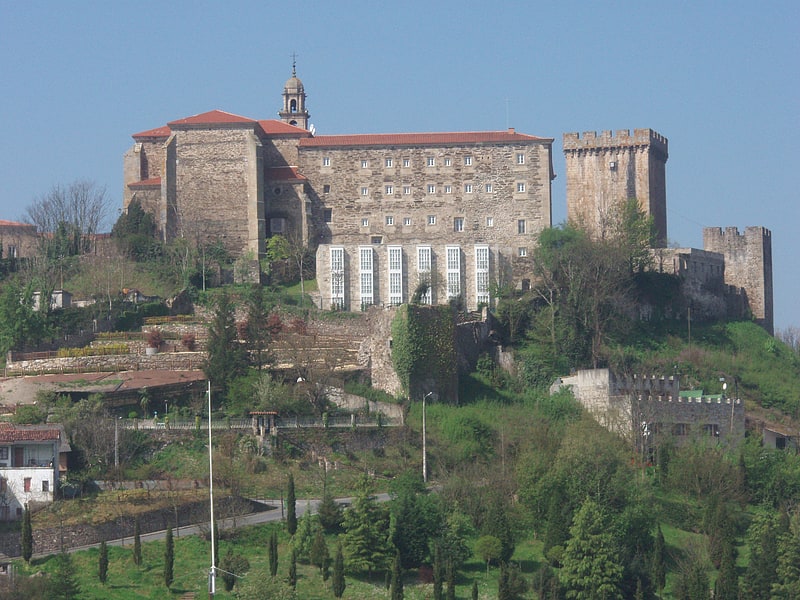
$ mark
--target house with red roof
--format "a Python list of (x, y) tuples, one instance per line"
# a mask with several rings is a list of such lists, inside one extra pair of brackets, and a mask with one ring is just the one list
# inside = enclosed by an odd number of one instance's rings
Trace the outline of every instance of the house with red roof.
[(58, 424), (34, 425), (16, 425), (6, 422), (0, 422), (0, 521), (14, 520), (21, 518), (26, 505), (32, 508), (50, 503), (54, 500), (54, 494), (61, 477), (66, 475), (67, 467), (67, 453), (71, 450), (62, 425)]
[(135, 201), (153, 215), (163, 240), (183, 238), (199, 248), (220, 243), (235, 256), (256, 260), (265, 255), (267, 239), (279, 234), (316, 252), (319, 307), (356, 310), (375, 304), (392, 305), (406, 302), (416, 293), (425, 303), (438, 304), (457, 300), (470, 310), (490, 302), (493, 283), (524, 288), (533, 276), (530, 258), (538, 233), (551, 225), (552, 139), (525, 134), (513, 130), (412, 133), (318, 135), (310, 120), (304, 88), (294, 69), (284, 87), (278, 119), (260, 120), (215, 110), (175, 120), (133, 135), (133, 145), (124, 155), (124, 207)]

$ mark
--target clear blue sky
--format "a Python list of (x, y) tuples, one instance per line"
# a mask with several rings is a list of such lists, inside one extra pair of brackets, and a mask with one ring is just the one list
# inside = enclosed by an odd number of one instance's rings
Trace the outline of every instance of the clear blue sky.
[(799, 2), (470, 2), (466, 1), (340, 2), (27, 2), (0, 0), (0, 219), (20, 220), (27, 205), (55, 185), (86, 177), (106, 187), (115, 207), (122, 204), (122, 154), (132, 143), (131, 134), (215, 108), (254, 118), (276, 118), (283, 84), (290, 74), (292, 52), (297, 52), (298, 75), (305, 83), (309, 109), (318, 133), (389, 132), (516, 129), (521, 132), (555, 138), (554, 221), (565, 219), (565, 183), (561, 136), (565, 132), (652, 127), (670, 139), (667, 179), (669, 239), (682, 246), (702, 247), (702, 226), (765, 226), (772, 230), (776, 327), (800, 326), (800, 220), (797, 155), (800, 132), (800, 7)]

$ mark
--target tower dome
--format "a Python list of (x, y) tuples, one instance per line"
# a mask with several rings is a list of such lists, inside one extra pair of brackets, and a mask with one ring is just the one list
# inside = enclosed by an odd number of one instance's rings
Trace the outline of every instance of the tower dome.
[(292, 71), (292, 75), (286, 82), (283, 93), (283, 109), (278, 113), (282, 121), (291, 125), (304, 129), (308, 129), (308, 124), (310, 116), (305, 106), (306, 96), (303, 83), (296, 75), (296, 64), (293, 59)]

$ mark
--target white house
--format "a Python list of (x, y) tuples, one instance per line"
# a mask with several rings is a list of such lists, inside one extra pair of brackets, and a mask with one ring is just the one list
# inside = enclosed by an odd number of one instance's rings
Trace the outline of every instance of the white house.
[(54, 492), (61, 474), (66, 472), (66, 453), (71, 450), (62, 425), (53, 424), (41, 425), (18, 425), (2, 422), (0, 426), (0, 520), (5, 521), (21, 518), (25, 505), (35, 506), (49, 503), (54, 500)]

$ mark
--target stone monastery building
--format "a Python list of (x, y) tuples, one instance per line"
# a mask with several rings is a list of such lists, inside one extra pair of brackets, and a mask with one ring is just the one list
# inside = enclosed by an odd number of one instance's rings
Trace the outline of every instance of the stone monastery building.
[[(277, 233), (315, 250), (320, 307), (359, 310), (371, 304), (390, 305), (409, 301), (417, 290), (426, 290), (421, 301), (436, 304), (460, 297), (468, 310), (489, 302), (491, 283), (527, 288), (533, 273), (529, 258), (540, 231), (552, 226), (551, 195), (553, 139), (507, 131), (333, 135), (315, 135), (309, 119), (304, 88), (294, 69), (284, 86), (280, 120), (255, 120), (216, 110), (186, 118), (133, 135), (134, 145), (124, 154), (124, 208), (135, 200), (154, 217), (165, 242), (181, 236), (200, 244), (220, 242), (236, 256), (264, 257), (267, 239)], [(644, 211), (653, 217), (660, 246), (667, 240), (665, 167), (668, 140), (649, 128), (630, 132), (565, 134), (568, 218), (591, 229), (602, 228), (615, 202), (635, 197)], [(767, 229), (752, 243), (737, 243), (738, 232), (726, 231), (724, 240), (710, 248), (718, 284), (728, 283), (722, 252), (727, 246), (749, 273), (735, 281), (747, 281), (764, 310), (757, 317), (771, 321), (771, 248)], [(691, 260), (661, 259), (669, 272), (686, 273)], [(753, 258), (746, 248), (761, 242), (762, 256)]]

